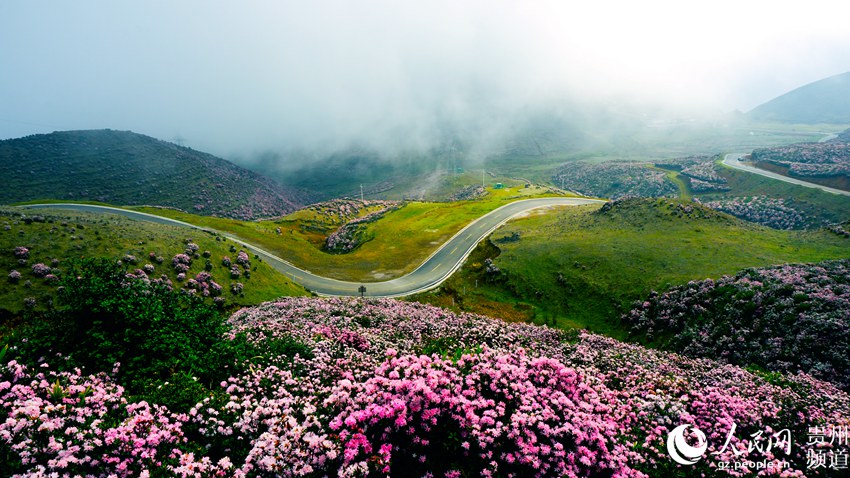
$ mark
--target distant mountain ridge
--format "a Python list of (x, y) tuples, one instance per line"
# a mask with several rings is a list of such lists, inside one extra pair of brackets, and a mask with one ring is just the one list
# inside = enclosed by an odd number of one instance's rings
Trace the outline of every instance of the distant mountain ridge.
[(827, 78), (802, 86), (763, 104), (748, 112), (747, 116), (753, 120), (813, 124), (821, 123), (850, 124), (850, 72)]
[(106, 130), (65, 131), (0, 141), (0, 171), (6, 186), (0, 190), (0, 204), (40, 199), (83, 200), (98, 201), (121, 205), (151, 205), (172, 207), (200, 214), (250, 220), (285, 215), (311, 202), (310, 194), (298, 189), (283, 186), (266, 177), (212, 155), (129, 131)]

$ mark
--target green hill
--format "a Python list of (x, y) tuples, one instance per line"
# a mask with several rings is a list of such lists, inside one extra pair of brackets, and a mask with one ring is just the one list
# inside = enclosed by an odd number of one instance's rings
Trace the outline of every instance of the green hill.
[(292, 188), (286, 188), (261, 175), (214, 156), (136, 133), (108, 130), (58, 132), (0, 141), (0, 174), (5, 180), (4, 188), (0, 189), (0, 204), (46, 199), (93, 201), (122, 205), (154, 205), (176, 208), (204, 215), (249, 219), (281, 216), (312, 202), (308, 193)]
[[(50, 308), (56, 294), (56, 284), (75, 259), (104, 257), (122, 261), (128, 272), (137, 275), (143, 274), (150, 280), (170, 281), (174, 288), (188, 291), (196, 284), (199, 275), (221, 286), (222, 291), (209, 294), (209, 300), (228, 308), (257, 303), (283, 296), (308, 294), (303, 288), (293, 283), (265, 263), (250, 256), (250, 271), (238, 264), (238, 276), (232, 270), (242, 246), (214, 235), (172, 226), (142, 222), (111, 214), (99, 214), (43, 209), (36, 211), (13, 207), (2, 207), (0, 211), (0, 322), (27, 309), (44, 310)], [(198, 249), (191, 254), (182, 278), (173, 259), (190, 249)], [(203, 294), (197, 287), (192, 293)]]
[(750, 119), (762, 121), (773, 121), (787, 123), (798, 123), (813, 124), (822, 123), (843, 124), (850, 123), (850, 71), (805, 85), (767, 102), (751, 110), (747, 115)]
[(661, 291), (694, 280), (717, 278), (748, 268), (786, 263), (815, 262), (828, 259), (850, 258), (850, 240), (841, 234), (823, 229), (815, 231), (780, 231), (752, 224), (688, 201), (669, 199), (623, 199), (600, 207), (590, 206), (564, 208), (553, 214), (537, 214), (509, 222), (491, 236), (492, 242), (484, 242), (460, 270), (436, 293), (421, 295), (418, 300), (516, 320), (534, 320), (563, 327), (581, 327), (623, 338), (627, 332), (619, 317), (637, 300), (644, 300), (652, 290)]

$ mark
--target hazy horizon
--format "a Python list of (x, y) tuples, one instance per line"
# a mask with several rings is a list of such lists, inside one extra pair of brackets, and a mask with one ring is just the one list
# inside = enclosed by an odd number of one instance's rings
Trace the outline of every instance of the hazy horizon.
[(578, 6), (554, 1), (396, 2), (254, 2), (239, 5), (222, 2), (147, 2), (129, 5), (96, 0), (70, 3), (6, 2), (0, 5), (0, 39), (5, 71), (0, 78), (0, 140), (57, 130), (110, 128), (135, 131), (227, 157), (248, 157), (267, 150), (326, 148), (357, 142), (377, 147), (426, 147), (448, 129), (465, 131), (486, 139), (542, 110), (580, 119), (580, 108), (631, 108), (677, 115), (709, 115), (751, 108), (802, 85), (850, 70), (850, 34), (841, 15), (830, 14), (834, 2), (814, 1), (802, 9), (762, 2), (715, 1), (710, 5), (668, 1), (632, 2), (605, 1)]

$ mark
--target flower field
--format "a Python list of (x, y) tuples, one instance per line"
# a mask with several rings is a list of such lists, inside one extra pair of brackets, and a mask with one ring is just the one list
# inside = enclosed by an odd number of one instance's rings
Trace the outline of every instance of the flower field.
[(850, 176), (850, 143), (838, 141), (821, 143), (801, 143), (785, 146), (769, 148), (757, 149), (752, 152), (752, 161), (757, 162), (766, 162), (781, 166), (787, 167), (790, 173), (794, 175), (807, 177), (842, 176)]
[(597, 197), (605, 197), (614, 199), (626, 196), (651, 197), (677, 197), (679, 192), (677, 186), (665, 177), (665, 172), (648, 168), (646, 164), (629, 162), (618, 162), (590, 163), (577, 161), (563, 164), (552, 178), (553, 182), (565, 189), (572, 190), (586, 196)]
[(654, 294), (647, 300), (637, 304), (627, 317), (637, 331), (661, 339), (668, 348), (693, 357), (713, 357), (723, 362), (742, 365), (752, 364), (769, 371), (787, 373), (802, 371), (831, 382), (846, 390), (850, 389), (850, 273), (850, 260), (829, 261), (814, 265), (788, 265), (748, 270), (716, 280), (694, 281), (661, 294)]
[[(805, 440), (812, 426), (848, 426), (850, 397), (834, 386), (801, 373), (779, 376), (754, 374), (732, 365), (650, 350), (588, 333), (574, 333), (522, 324), (509, 324), (480, 316), (453, 313), (427, 305), (389, 300), (292, 298), (238, 311), (229, 320), (228, 340), (244, 337), (265, 357), (232, 369), (241, 371), (214, 385), (203, 401), (181, 412), (145, 401), (135, 402), (109, 374), (60, 369), (63, 358), (54, 357), (37, 367), (6, 360), (0, 370), (0, 463), (15, 476), (308, 476), (515, 477), (534, 476), (744, 476), (756, 471), (718, 468), (719, 460), (765, 459), (772, 463), (786, 462), (785, 476), (841, 476), (836, 468), (807, 469), (807, 457), (817, 450)], [(680, 424), (692, 424), (706, 433), (710, 455), (692, 467), (676, 465), (665, 451), (666, 434)], [(787, 430), (794, 442), (780, 442), (764, 457), (752, 443), (779, 430)]]
[(751, 197), (738, 197), (699, 201), (704, 205), (712, 209), (727, 213), (742, 219), (764, 225), (775, 229), (786, 230), (806, 228), (812, 226), (804, 215), (793, 206), (793, 201), (780, 198), (773, 198), (765, 196), (755, 196)]

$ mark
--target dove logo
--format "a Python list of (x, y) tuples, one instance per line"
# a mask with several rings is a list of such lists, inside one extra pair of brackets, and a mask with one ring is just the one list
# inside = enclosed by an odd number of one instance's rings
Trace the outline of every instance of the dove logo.
[[(703, 456), (707, 449), (707, 442), (704, 433), (691, 425), (680, 425), (668, 434), (667, 445), (668, 452), (676, 463), (684, 465), (693, 465)], [(685, 434), (688, 428), (693, 428), (693, 432), (698, 439), (698, 443), (695, 447), (688, 445), (685, 438)]]

